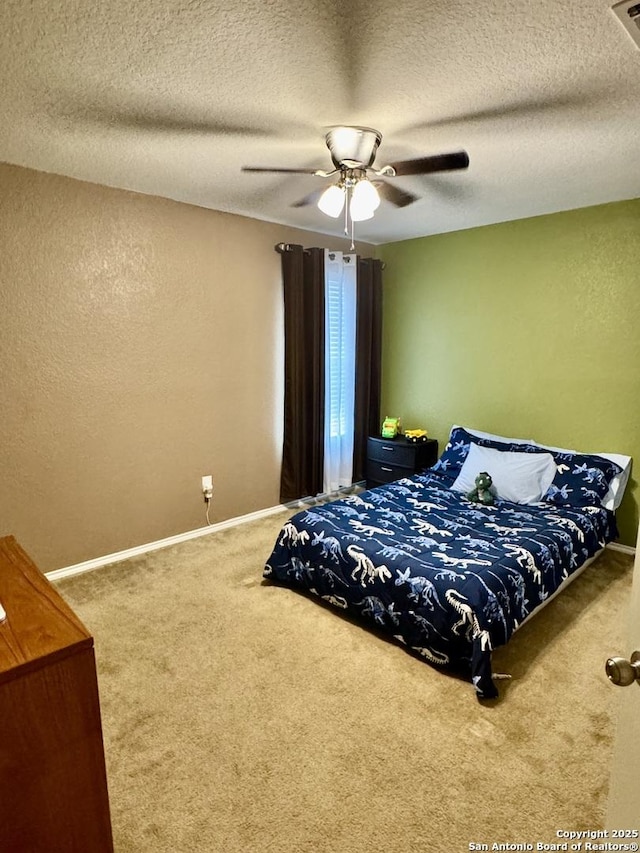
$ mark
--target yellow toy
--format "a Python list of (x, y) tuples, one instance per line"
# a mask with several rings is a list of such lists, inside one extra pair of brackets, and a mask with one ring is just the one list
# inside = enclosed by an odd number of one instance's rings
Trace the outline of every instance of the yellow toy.
[(404, 434), (408, 441), (416, 443), (423, 442), (427, 440), (428, 436), (427, 431), (423, 429), (416, 429), (412, 430), (406, 430)]

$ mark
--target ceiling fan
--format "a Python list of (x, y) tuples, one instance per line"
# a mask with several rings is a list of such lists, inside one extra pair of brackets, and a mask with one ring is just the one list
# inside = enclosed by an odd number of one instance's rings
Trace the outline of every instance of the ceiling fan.
[(331, 128), (324, 138), (330, 153), (334, 168), (330, 170), (281, 167), (241, 167), (244, 172), (307, 174), (325, 178), (338, 178), (327, 189), (315, 191), (294, 204), (295, 208), (315, 203), (327, 215), (337, 218), (344, 210), (345, 231), (348, 235), (348, 220), (351, 220), (353, 241), (353, 222), (372, 218), (382, 196), (397, 207), (405, 207), (418, 199), (417, 195), (388, 183), (384, 180), (370, 180), (371, 173), (378, 179), (430, 174), (438, 172), (465, 169), (469, 164), (469, 155), (464, 151), (433, 155), (387, 164), (379, 168), (373, 165), (382, 136), (380, 132), (371, 128), (354, 126), (337, 126)]

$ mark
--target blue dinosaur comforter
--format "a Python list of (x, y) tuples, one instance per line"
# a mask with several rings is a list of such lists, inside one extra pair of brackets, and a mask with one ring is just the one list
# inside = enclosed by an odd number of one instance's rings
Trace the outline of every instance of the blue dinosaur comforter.
[(446, 480), (434, 470), (297, 513), (282, 527), (263, 573), (265, 578), (315, 594), (332, 605), (368, 620), (432, 664), (463, 670), (471, 677), (479, 698), (497, 697), (491, 666), (491, 651), (507, 642), (515, 630), (588, 560), (617, 535), (614, 515), (600, 506), (576, 508), (556, 506), (546, 503), (524, 506), (499, 499), (489, 508), (469, 501), (462, 493), (450, 489)]

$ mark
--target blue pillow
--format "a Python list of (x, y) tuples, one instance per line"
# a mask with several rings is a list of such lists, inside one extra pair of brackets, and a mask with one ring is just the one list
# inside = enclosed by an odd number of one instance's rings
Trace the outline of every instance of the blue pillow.
[(522, 451), (525, 447), (529, 449), (529, 445), (507, 443), (471, 434), (462, 427), (455, 427), (450, 434), (449, 441), (440, 457), (431, 470), (438, 472), (446, 479), (453, 483), (458, 476), (467, 457), (471, 444), (475, 444), (484, 447), (505, 451)]
[(600, 506), (614, 477), (622, 471), (621, 467), (606, 458), (588, 454), (551, 452), (554, 457), (557, 467), (557, 472), (551, 485), (543, 497), (544, 501), (557, 505), (586, 506)]

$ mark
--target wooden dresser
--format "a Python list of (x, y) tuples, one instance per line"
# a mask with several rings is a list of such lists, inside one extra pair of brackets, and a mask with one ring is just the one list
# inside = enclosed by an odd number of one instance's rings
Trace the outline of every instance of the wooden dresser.
[(83, 624), (12, 537), (0, 538), (0, 600), (8, 616), (0, 625), (0, 850), (10, 853), (112, 853), (113, 849), (93, 641)]

